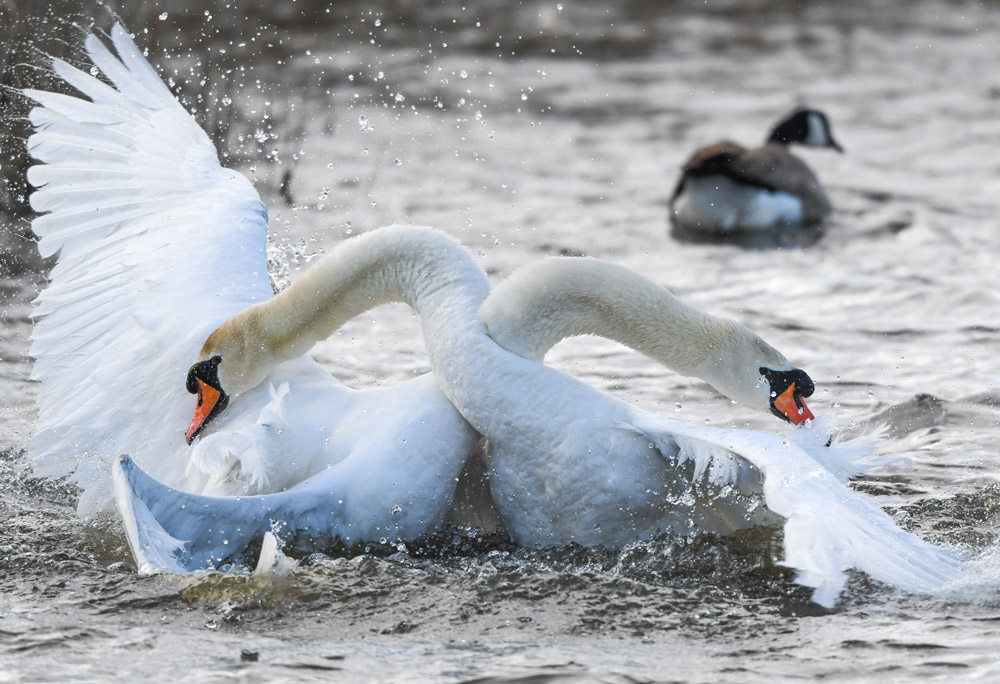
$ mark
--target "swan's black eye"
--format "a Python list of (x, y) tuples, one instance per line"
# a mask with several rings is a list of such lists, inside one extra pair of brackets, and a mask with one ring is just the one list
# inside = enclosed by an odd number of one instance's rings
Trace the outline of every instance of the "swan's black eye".
[(208, 359), (194, 364), (189, 370), (186, 381), (186, 389), (190, 393), (199, 395), (199, 406), (203, 399), (198, 380), (222, 392), (221, 385), (218, 376), (218, 367), (222, 360), (221, 356), (217, 355)]

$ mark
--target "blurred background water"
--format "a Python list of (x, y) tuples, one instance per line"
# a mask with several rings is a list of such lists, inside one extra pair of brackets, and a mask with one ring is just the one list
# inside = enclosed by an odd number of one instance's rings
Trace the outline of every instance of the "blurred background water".
[[(1000, 420), (999, 294), (1000, 122), (1000, 6), (967, 2), (553, 2), (470, 1), (462, 4), (395, 1), (374, 3), (285, 3), (270, 9), (232, 3), (183, 8), (154, 3), (120, 10), (139, 43), (225, 150), (222, 159), (254, 180), (271, 212), (273, 276), (279, 284), (295, 278), (311, 259), (349, 235), (397, 221), (434, 226), (459, 237), (496, 281), (527, 261), (551, 254), (587, 254), (630, 266), (709, 311), (742, 320), (811, 374), (818, 386), (810, 407), (858, 430), (881, 420), (892, 427), (884, 448), (910, 456), (912, 465), (880, 469), (854, 486), (877, 497), (901, 524), (933, 540), (964, 545), (983, 557), (965, 585), (943, 598), (900, 596), (857, 575), (836, 611), (820, 610), (779, 566), (780, 535), (764, 529), (733, 538), (662, 539), (613, 553), (577, 549), (525, 550), (463, 530), (447, 530), (425, 543), (304, 559), (290, 575), (263, 577), (137, 577), (117, 520), (77, 520), (72, 488), (31, 480), (25, 448), (34, 426), (28, 314), (47, 267), (33, 256), (19, 183), (23, 106), (10, 92), (3, 97), (3, 251), (0, 257), (0, 426), (0, 682), (168, 678), (189, 681), (760, 681), (790, 676), (871, 681), (1000, 677), (1000, 572), (996, 554)], [(669, 234), (666, 204), (680, 165), (695, 147), (724, 138), (756, 144), (782, 114), (803, 103), (825, 111), (846, 154), (801, 151), (828, 190), (836, 211), (815, 243), (805, 248), (758, 249), (679, 242)], [(702, 382), (678, 377), (613, 342), (581, 337), (554, 347), (548, 362), (639, 406), (688, 421), (781, 431), (773, 417), (735, 406)], [(315, 352), (349, 386), (388, 384), (428, 370), (417, 320), (406, 307), (390, 306), (354, 320)], [(80, 57), (81, 30), (16, 1), (0, 10), (7, 84), (47, 79), (32, 48)], [(96, 5), (78, 21), (109, 26), (108, 12)]]

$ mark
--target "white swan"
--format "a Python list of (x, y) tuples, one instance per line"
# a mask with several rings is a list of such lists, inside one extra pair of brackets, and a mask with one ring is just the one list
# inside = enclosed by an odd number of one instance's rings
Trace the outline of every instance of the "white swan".
[[(800, 425), (814, 418), (803, 400), (815, 391), (811, 378), (742, 324), (706, 314), (672, 296), (667, 290), (625, 268), (588, 258), (551, 258), (519, 269), (486, 300), (478, 313), (493, 340), (523, 358), (499, 357), (497, 367), (506, 388), (524, 384), (528, 398), (517, 402), (517, 413), (496, 421), (496, 412), (482, 402), (461, 399), (455, 404), (490, 440), (491, 487), (500, 515), (516, 542), (538, 546), (573, 543), (617, 547), (665, 529), (687, 534), (695, 523), (698, 529), (725, 533), (753, 524), (744, 504), (731, 511), (723, 498), (710, 503), (692, 498), (690, 485), (712, 461), (710, 477), (718, 487), (741, 484), (733, 493), (750, 494), (757, 476), (750, 462), (700, 446), (683, 448), (676, 442), (701, 432), (683, 423), (659, 419), (541, 364), (548, 350), (563, 338), (590, 333), (620, 342), (685, 375), (703, 379), (731, 398)], [(674, 462), (694, 461), (694, 472), (678, 478)], [(457, 399), (445, 382), (445, 392)]]
[(703, 378), (731, 398), (799, 423), (811, 417), (797, 390), (811, 395), (813, 383), (767, 343), (738, 323), (707, 315), (680, 301), (659, 286), (626, 269), (591, 259), (550, 259), (522, 268), (490, 294), (478, 313), (493, 340), (519, 356), (496, 350), (477, 359), (479, 381), (495, 389), (487, 398), (469, 383), (437, 368), (442, 389), (474, 427), (489, 439), (489, 470), (494, 502), (509, 533), (520, 543), (542, 546), (569, 543), (615, 547), (664, 529), (688, 532), (693, 528), (727, 531), (750, 524), (745, 497), (761, 486), (768, 509), (785, 518), (785, 564), (799, 571), (798, 582), (814, 588), (813, 600), (830, 607), (845, 583), (844, 570), (854, 567), (904, 590), (925, 591), (939, 588), (957, 575), (960, 563), (952, 551), (933, 546), (898, 528), (890, 517), (839, 481), (880, 463), (864, 440), (825, 447), (825, 438), (807, 432), (794, 441), (763, 433), (696, 426), (651, 415), (541, 364), (546, 352), (559, 340), (573, 335), (595, 334), (619, 341), (686, 375)]
[[(153, 71), (120, 25), (110, 32), (117, 58), (93, 34), (86, 39), (87, 54), (114, 87), (56, 58), (54, 72), (90, 99), (28, 89), (24, 93), (39, 104), (29, 115), (35, 129), (27, 149), (40, 163), (28, 171), (33, 209), (47, 213), (33, 222), (42, 255), (60, 254), (49, 284), (38, 298), (31, 353), (35, 358), (34, 378), (39, 381), (37, 430), (30, 444), (38, 475), (69, 478), (80, 485), (79, 513), (89, 515), (113, 505), (111, 468), (120, 453), (130, 454), (160, 483), (201, 494), (245, 495), (284, 490), (296, 484), (307, 491), (338, 492), (325, 511), (324, 530), (350, 542), (382, 538), (413, 538), (439, 527), (448, 513), (463, 464), (479, 438), (426, 375), (387, 389), (359, 392), (343, 386), (305, 355), (304, 341), (283, 349), (285, 362), (242, 377), (228, 375), (228, 364), (219, 369), (234, 399), (205, 435), (187, 447), (184, 429), (195, 401), (185, 390), (185, 376), (209, 334), (228, 318), (256, 302), (249, 311), (269, 310), (310, 286), (315, 273), (273, 299), (266, 268), (266, 210), (250, 183), (242, 175), (221, 167), (211, 142)], [(393, 287), (423, 275), (402, 272), (393, 256), (401, 249), (422, 249), (386, 231), (348, 243), (333, 271), (348, 280), (322, 283), (352, 314), (390, 300), (405, 299), (421, 312), (439, 297), (431, 283), (401, 293)], [(140, 566), (180, 570), (199, 567), (223, 554), (225, 545), (161, 553), (146, 536), (164, 533), (134, 520), (150, 514), (129, 489), (118, 486), (118, 498)], [(464, 279), (469, 319), (490, 288), (483, 272), (470, 262), (452, 260), (461, 269), (438, 275)], [(292, 316), (294, 304), (280, 314)]]
[[(333, 465), (283, 491), (252, 496), (224, 497), (184, 492), (165, 486), (141, 471), (127, 456), (120, 459), (114, 473), (116, 492), (132, 550), (148, 568), (186, 571), (219, 565), (277, 526), (284, 536), (313, 537), (325, 540), (413, 539), (441, 527), (452, 503), (459, 475), (478, 438), (426, 376), (373, 395), (374, 402), (357, 402), (335, 412), (340, 429), (326, 436), (319, 427), (330, 422), (330, 395), (314, 393), (312, 383), (292, 377), (288, 395), (302, 397), (287, 410), (301, 411), (277, 430), (288, 435), (271, 448), (285, 459), (324, 445), (335, 445), (337, 455), (322, 452), (315, 459), (328, 459)], [(295, 283), (271, 299), (253, 305), (233, 315), (209, 336), (187, 376), (187, 390), (199, 394), (194, 418), (185, 436), (190, 439), (203, 430), (218, 430), (205, 438), (233, 439), (233, 429), (222, 427), (236, 409), (269, 378), (282, 377), (282, 368), (357, 314), (384, 302), (405, 301), (421, 314), (429, 350), (462, 372), (471, 365), (460, 344), (473, 327), (482, 332), (474, 313), (489, 289), (485, 276), (460, 245), (442, 234), (423, 228), (395, 226), (373, 231), (340, 244)], [(275, 426), (255, 432), (262, 437), (275, 433)]]

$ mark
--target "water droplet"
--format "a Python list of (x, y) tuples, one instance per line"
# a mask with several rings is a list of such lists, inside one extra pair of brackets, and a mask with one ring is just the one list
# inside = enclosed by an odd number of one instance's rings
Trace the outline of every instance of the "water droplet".
[(382, 23), (381, 20), (382, 19), (376, 19), (374, 22), (374, 26), (376, 27), (380, 27)]
[(99, 70), (96, 66), (92, 66), (90, 69), (90, 73), (92, 76), (96, 76), (99, 74)]
[(675, 402), (674, 407), (675, 412), (678, 412), (682, 410), (682, 406), (680, 402)]
[(523, 93), (523, 91), (520, 96), (521, 101), (525, 101), (529, 98), (528, 97), (527, 93)]
[(374, 127), (371, 123), (367, 116), (361, 115), (358, 119), (359, 128), (363, 132), (370, 132), (374, 130)]
[(221, 101), (223, 105), (228, 106), (232, 104), (232, 99), (228, 96), (224, 96)]
[(394, 165), (398, 167), (398, 166), (402, 166), (403, 162), (401, 159), (395, 159), (394, 161)]
[(465, 80), (468, 76), (468, 72), (464, 69), (459, 72), (459, 77)]
[(159, 19), (162, 20), (166, 20), (168, 17), (168, 13), (165, 11), (159, 15)]

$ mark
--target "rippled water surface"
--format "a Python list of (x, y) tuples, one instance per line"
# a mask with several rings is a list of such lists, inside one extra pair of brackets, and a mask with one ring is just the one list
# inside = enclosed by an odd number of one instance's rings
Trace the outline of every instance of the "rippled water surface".
[[(34, 423), (28, 315), (41, 275), (3, 272), (0, 407), (0, 682), (153, 678), (189, 681), (762, 681), (794, 676), (883, 681), (1000, 677), (1000, 554), (996, 554), (1000, 425), (1000, 266), (1000, 161), (1000, 8), (969, 3), (901, 2), (871, 10), (861, 3), (598, 3), (561, 3), (478, 2), (416, 9), (341, 9), (342, 20), (283, 33), (285, 53), (261, 48), (252, 86), (233, 94), (242, 112), (273, 111), (278, 165), (264, 156), (239, 168), (258, 182), (270, 209), (276, 261), (293, 280), (305, 259), (350, 234), (397, 221), (436, 226), (460, 237), (496, 281), (541, 254), (590, 254), (632, 267), (703, 307), (747, 323), (812, 375), (819, 389), (809, 406), (848, 425), (887, 421), (892, 429), (884, 448), (910, 455), (913, 464), (879, 470), (854, 485), (878, 498), (901, 524), (934, 540), (962, 544), (983, 557), (969, 581), (944, 598), (902, 596), (857, 575), (837, 610), (820, 610), (774, 561), (781, 537), (764, 529), (733, 538), (664, 539), (614, 553), (568, 549), (530, 551), (456, 529), (405, 547), (303, 559), (289, 574), (265, 577), (137, 577), (118, 522), (77, 520), (72, 488), (31, 480), (24, 451)], [(679, 242), (669, 234), (666, 205), (679, 166), (694, 147), (725, 136), (748, 144), (759, 140), (782, 113), (803, 102), (825, 110), (846, 153), (801, 152), (828, 188), (836, 212), (815, 245), (779, 250)], [(775, 419), (734, 406), (701, 382), (675, 376), (618, 345), (588, 338), (567, 341), (551, 351), (550, 363), (647, 409), (695, 422), (781, 430)], [(333, 373), (355, 387), (392, 383), (428, 369), (417, 322), (404, 307), (384, 307), (351, 323), (316, 352)], [(293, 207), (276, 190), (286, 169)]]

